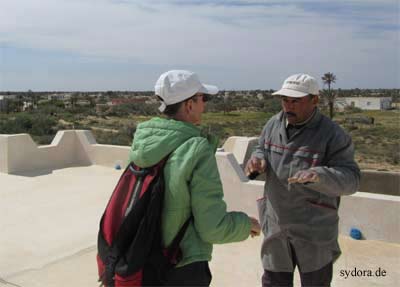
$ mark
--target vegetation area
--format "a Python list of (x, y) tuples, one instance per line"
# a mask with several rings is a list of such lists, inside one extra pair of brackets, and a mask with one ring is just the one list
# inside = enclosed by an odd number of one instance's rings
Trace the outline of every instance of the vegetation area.
[[(131, 103), (114, 106), (110, 108), (102, 107), (97, 110), (93, 104), (85, 106), (72, 105), (66, 108), (62, 101), (49, 101), (38, 104), (36, 108), (21, 112), (0, 113), (0, 134), (6, 134), (29, 133), (38, 144), (50, 144), (57, 131), (68, 129), (86, 129), (92, 131), (98, 143), (120, 145), (130, 145), (138, 123), (159, 115), (157, 108), (159, 104)], [(400, 171), (400, 110), (378, 111), (364, 111), (354, 108), (340, 113), (336, 112), (334, 118), (345, 130), (351, 134), (356, 150), (356, 157), (361, 168), (392, 170)], [(208, 104), (208, 112), (204, 114), (202, 128), (220, 137), (220, 146), (229, 136), (258, 136), (267, 120), (280, 110), (280, 100), (267, 94), (246, 96), (221, 94), (215, 97)], [(325, 114), (329, 116), (329, 106), (321, 108)], [(373, 124), (363, 119), (375, 119)]]

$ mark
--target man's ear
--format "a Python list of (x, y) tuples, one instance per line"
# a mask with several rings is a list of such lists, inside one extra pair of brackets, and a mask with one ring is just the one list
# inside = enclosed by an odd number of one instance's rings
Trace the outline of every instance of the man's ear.
[(316, 105), (319, 103), (319, 96), (315, 96), (312, 98), (312, 102), (315, 106)]

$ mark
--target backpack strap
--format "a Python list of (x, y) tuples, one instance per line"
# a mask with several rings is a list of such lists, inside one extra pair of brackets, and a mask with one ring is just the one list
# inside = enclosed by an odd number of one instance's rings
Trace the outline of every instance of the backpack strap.
[(171, 263), (175, 265), (179, 262), (181, 256), (179, 246), (182, 239), (190, 223), (193, 219), (193, 215), (191, 215), (186, 221), (180, 229), (170, 245), (166, 248), (166, 256), (172, 261)]

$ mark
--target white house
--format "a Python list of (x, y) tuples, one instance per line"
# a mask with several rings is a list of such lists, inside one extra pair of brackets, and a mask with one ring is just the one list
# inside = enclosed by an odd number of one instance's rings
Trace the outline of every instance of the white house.
[(340, 110), (342, 110), (346, 107), (354, 107), (359, 108), (363, 110), (387, 110), (391, 108), (392, 98), (390, 97), (344, 97), (340, 98), (337, 98), (335, 103), (336, 107)]
[(5, 110), (6, 106), (6, 103), (7, 99), (2, 95), (0, 95), (0, 111), (1, 111)]
[(54, 93), (56, 94), (52, 94), (48, 95), (48, 100), (59, 100), (61, 101), (70, 100), (71, 96), (71, 94), (69, 93)]

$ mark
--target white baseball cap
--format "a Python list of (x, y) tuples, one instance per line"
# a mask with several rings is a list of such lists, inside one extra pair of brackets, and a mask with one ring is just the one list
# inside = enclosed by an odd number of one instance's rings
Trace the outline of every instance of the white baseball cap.
[(218, 87), (211, 85), (202, 84), (196, 74), (190, 71), (182, 70), (171, 70), (164, 73), (160, 76), (155, 85), (155, 94), (162, 99), (162, 103), (159, 109), (162, 113), (165, 110), (166, 106), (181, 102), (193, 96), (197, 93), (202, 93), (207, 94), (214, 95), (218, 93)]
[(278, 95), (297, 98), (302, 97), (309, 95), (319, 95), (319, 88), (317, 80), (313, 77), (309, 75), (305, 74), (296, 74), (287, 78), (284, 82), (281, 89), (273, 93), (272, 95)]

